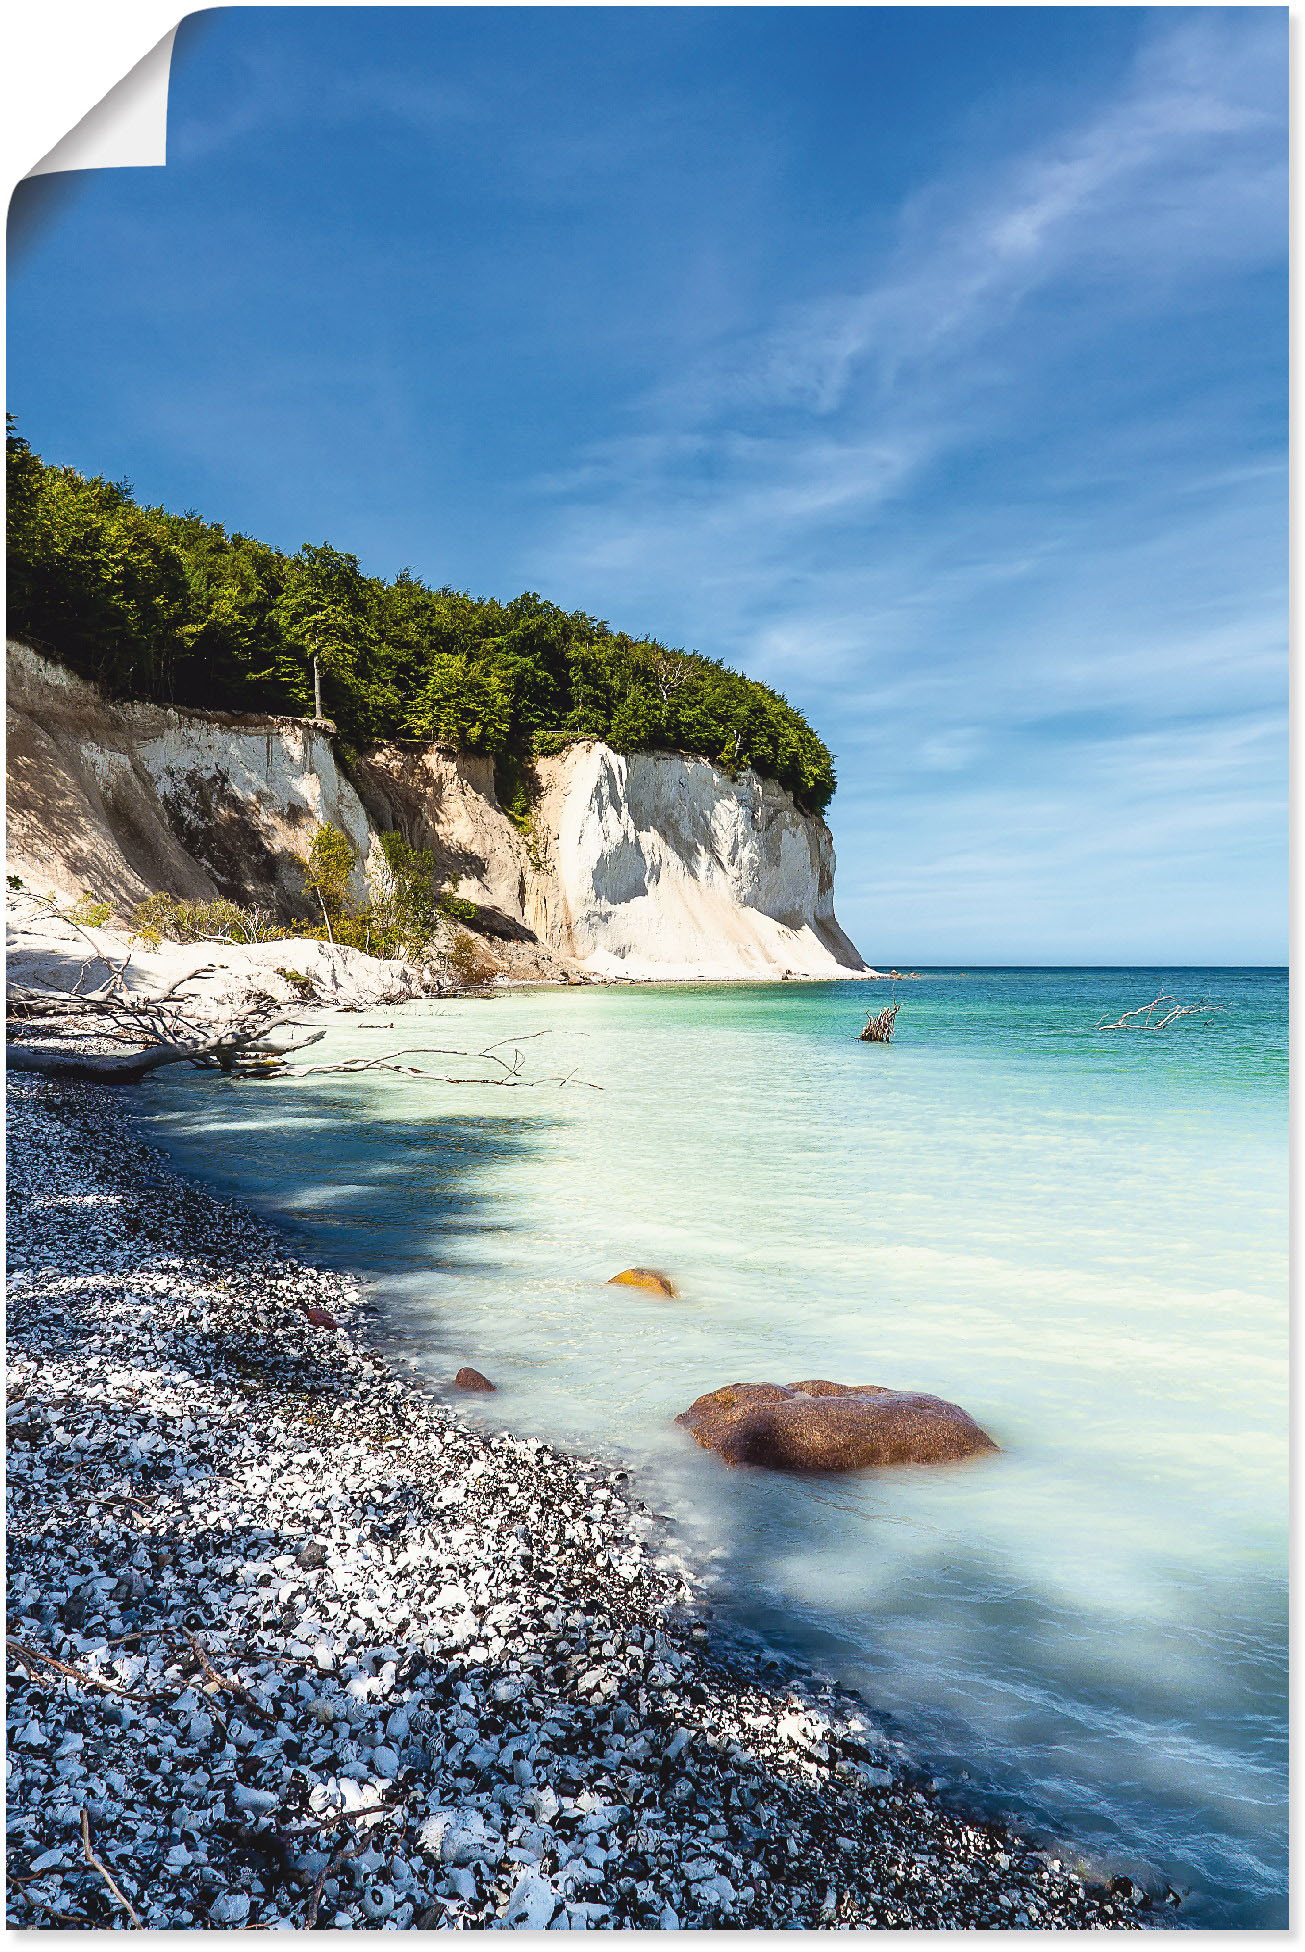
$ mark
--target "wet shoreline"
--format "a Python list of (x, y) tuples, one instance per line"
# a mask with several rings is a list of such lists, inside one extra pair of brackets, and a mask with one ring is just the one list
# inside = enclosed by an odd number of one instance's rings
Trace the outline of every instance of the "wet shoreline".
[(10, 1745), (10, 1923), (29, 1926), (129, 1924), (128, 1904), (146, 1926), (688, 1928), (1094, 1928), (1166, 1923), (1175, 1914), (1127, 1884), (1088, 1886), (1053, 1854), (944, 1806), (862, 1702), (719, 1646), (678, 1545), (619, 1469), (470, 1424), (375, 1350), (359, 1283), (296, 1259), (259, 1218), (184, 1181), (130, 1132), (124, 1100), (101, 1089), (22, 1082), (10, 1087)]

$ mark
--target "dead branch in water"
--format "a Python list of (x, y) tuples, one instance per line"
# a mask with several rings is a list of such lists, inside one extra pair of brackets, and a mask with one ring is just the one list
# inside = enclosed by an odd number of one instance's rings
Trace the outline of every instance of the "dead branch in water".
[(868, 1015), (866, 1025), (859, 1034), (859, 1040), (886, 1043), (891, 1042), (895, 1020), (901, 1005), (894, 1003), (876, 1015)]
[[(266, 997), (232, 1013), (220, 1026), (206, 1031), (175, 1011), (164, 1025), (145, 1005), (139, 1010), (128, 1004), (92, 1013), (91, 1032), (101, 1039), (147, 1046), (122, 1054), (43, 1048), (18, 1042), (8, 1046), (7, 1059), (10, 1070), (61, 1079), (117, 1084), (135, 1083), (164, 1066), (182, 1062), (248, 1079), (387, 1071), (448, 1084), (527, 1088), (578, 1084), (595, 1090), (602, 1087), (580, 1076), (577, 1069), (535, 1078), (524, 1075), (525, 1055), (515, 1044), (506, 1057), (493, 1044), (478, 1050), (450, 1047), (413, 1046), (371, 1057), (355, 1057), (324, 1064), (296, 1065), (287, 1061), (292, 1055), (322, 1041), (327, 1032), (320, 1028), (290, 1044), (273, 1042), (275, 1034), (298, 1026)], [(38, 1033), (66, 1028), (66, 1013), (59, 1007), (45, 1020), (34, 992), (21, 995), (27, 1025)], [(440, 1056), (486, 1067), (487, 1073), (439, 1070), (407, 1064), (401, 1060), (418, 1055)]]
[[(454, 1084), (480, 1084), (507, 1087), (564, 1086), (575, 1083), (595, 1090), (603, 1087), (579, 1076), (574, 1068), (567, 1073), (535, 1078), (523, 1076), (524, 1055), (517, 1045), (551, 1033), (545, 1030), (525, 1034), (519, 1038), (502, 1038), (476, 1051), (446, 1047), (410, 1047), (376, 1056), (347, 1059), (331, 1064), (317, 1064), (292, 1067), (290, 1074), (296, 1076), (387, 1071)], [(461, 1076), (404, 1064), (398, 1060), (415, 1055), (438, 1055), (496, 1066), (499, 1074), (490, 1076)], [(512, 1044), (509, 1058), (498, 1056), (498, 1046)]]
[(1216, 1006), (1203, 999), (1195, 1004), (1179, 1005), (1175, 997), (1161, 990), (1150, 1004), (1124, 1013), (1115, 1020), (1101, 1019), (1095, 1027), (1098, 1031), (1119, 1030), (1160, 1031), (1176, 1021), (1193, 1017), (1204, 1017), (1204, 1028), (1211, 1023), (1215, 1015), (1228, 1013), (1227, 1006)]

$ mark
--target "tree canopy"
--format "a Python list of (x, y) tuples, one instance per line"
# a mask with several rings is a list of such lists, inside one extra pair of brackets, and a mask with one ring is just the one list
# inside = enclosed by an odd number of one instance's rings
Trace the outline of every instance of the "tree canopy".
[(601, 738), (619, 751), (668, 750), (705, 757), (734, 773), (749, 767), (785, 786), (807, 810), (825, 809), (836, 787), (832, 756), (802, 715), (775, 692), (707, 657), (619, 631), (581, 612), (569, 612), (531, 591), (506, 602), (430, 586), (406, 570), (389, 582), (364, 574), (356, 557), (322, 543), (288, 554), (196, 515), (138, 505), (129, 486), (44, 463), (10, 423), (7, 441), (9, 630), (118, 695), (192, 706), (304, 716), (313, 712), (313, 657), (320, 661), (324, 710), (355, 744), (408, 736), (522, 762), (582, 737)]

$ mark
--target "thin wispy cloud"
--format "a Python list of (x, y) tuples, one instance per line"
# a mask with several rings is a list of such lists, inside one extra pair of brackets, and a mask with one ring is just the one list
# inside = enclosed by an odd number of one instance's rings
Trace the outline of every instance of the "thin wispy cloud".
[[(981, 183), (953, 176), (918, 188), (898, 214), (896, 242), (853, 291), (814, 294), (625, 404), (628, 427), (546, 482), (538, 565), (564, 563), (571, 588), (595, 578), (634, 615), (656, 615), (671, 587), (687, 637), (796, 693), (834, 737), (845, 787), (834, 818), (842, 844), (841, 897), (870, 951), (894, 902), (863, 864), (860, 839), (869, 820), (922, 879), (934, 879), (949, 827), (977, 817), (964, 783), (1002, 766), (1001, 802), (1035, 881), (1033, 830), (1098, 863), (1106, 901), (1112, 863), (1147, 856), (1165, 874), (1162, 838), (1175, 827), (1217, 850), (1221, 832), (1280, 817), (1279, 790), (1259, 790), (1281, 734), (1283, 460), (1277, 423), (1222, 375), (1208, 390), (1147, 369), (1147, 338), (1280, 263), (1283, 240), (1282, 83), (1280, 25), (1267, 17), (1185, 16), (1156, 26), (1117, 96), (1029, 152), (1000, 159)], [(1119, 708), (1131, 722), (1105, 742), (1084, 735), (1071, 716), (1084, 700)], [(1038, 799), (1040, 760), (1050, 758), (1065, 819)], [(1047, 941), (1064, 920), (1068, 896), (1048, 890), (1041, 920)]]

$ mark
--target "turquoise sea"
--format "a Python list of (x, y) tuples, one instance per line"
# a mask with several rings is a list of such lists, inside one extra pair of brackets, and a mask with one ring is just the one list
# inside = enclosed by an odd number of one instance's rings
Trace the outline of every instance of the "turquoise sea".
[[(517, 1036), (531, 1075), (578, 1073), (568, 1086), (502, 1090), (368, 1073), (242, 1085), (192, 1072), (143, 1087), (145, 1131), (192, 1174), (271, 1213), (319, 1255), (370, 1277), (387, 1334), (437, 1380), (470, 1361), (500, 1385), (463, 1414), (577, 1447), (623, 1452), (655, 1507), (676, 1514), (709, 1571), (721, 1629), (762, 1638), (859, 1688), (956, 1793), (1128, 1871), (1153, 1870), (1189, 1893), (1179, 1918), (1194, 1926), (1276, 1927), (1286, 1923), (1287, 979), (1282, 970), (936, 970), (896, 986), (901, 1011), (891, 1047), (857, 1042), (865, 1010), (888, 1001), (887, 985), (853, 983), (541, 990), (335, 1019), (319, 1059), (418, 1045), (468, 1049)], [(963, 1467), (802, 1480), (728, 1470), (672, 1426), (694, 1396), (730, 1381), (811, 1377), (924, 1389), (959, 1401), (996, 1437), (1003, 1455)], [(1094, 1028), (1163, 990), (1223, 1010), (1152, 1035)], [(604, 1283), (631, 1263), (665, 1267), (684, 1294), (672, 1303)]]

